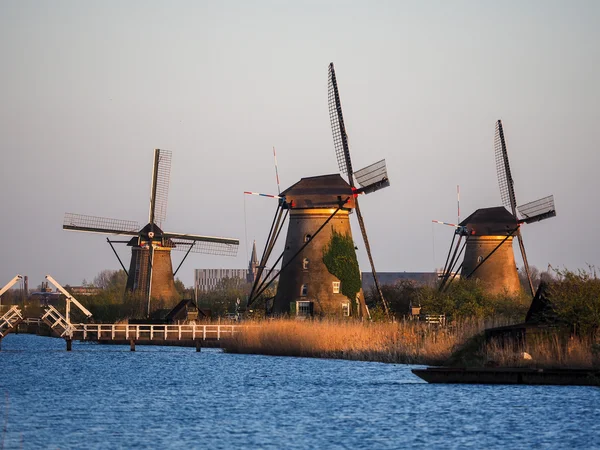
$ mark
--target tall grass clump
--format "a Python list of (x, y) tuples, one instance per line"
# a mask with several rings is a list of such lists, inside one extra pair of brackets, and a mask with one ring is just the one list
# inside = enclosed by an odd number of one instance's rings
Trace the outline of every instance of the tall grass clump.
[(478, 319), (461, 321), (445, 328), (435, 328), (419, 322), (402, 321), (394, 323), (386, 322), (364, 322), (327, 320), (319, 321), (304, 321), (281, 319), (256, 323), (260, 326), (249, 326), (243, 332), (236, 335), (225, 345), (225, 352), (320, 358), (336, 358), (394, 363), (427, 364), (435, 365), (443, 363), (457, 346), (462, 344), (472, 336), (481, 332), (490, 324)]
[(553, 332), (527, 339), (527, 345), (518, 347), (503, 345), (497, 341), (490, 341), (485, 347), (485, 360), (487, 364), (502, 367), (560, 368), (594, 368), (599, 366), (598, 351), (592, 340), (588, 337), (570, 336)]

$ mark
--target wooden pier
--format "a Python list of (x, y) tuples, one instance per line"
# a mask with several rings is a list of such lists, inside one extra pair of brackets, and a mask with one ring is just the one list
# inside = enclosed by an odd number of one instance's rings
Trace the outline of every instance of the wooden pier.
[(195, 346), (198, 352), (202, 346), (214, 346), (224, 339), (230, 338), (246, 327), (242, 325), (202, 324), (184, 324), (178, 325), (158, 324), (70, 324), (61, 313), (50, 305), (40, 319), (53, 331), (51, 332), (67, 341), (67, 350), (70, 350), (72, 340), (117, 344), (129, 344), (133, 352), (136, 344), (147, 345), (164, 345)]
[[(25, 318), (20, 308), (16, 305), (12, 306), (5, 314), (0, 317), (0, 350), (2, 338), (11, 332), (19, 332), (19, 325), (23, 325), (27, 333), (35, 333), (39, 334), (45, 324), (48, 328), (50, 333), (65, 340), (67, 352), (72, 350), (72, 340), (87, 341), (111, 344), (128, 344), (133, 352), (137, 344), (153, 345), (194, 346), (198, 352), (202, 346), (220, 346), (220, 341), (233, 337), (249, 325), (195, 324), (129, 324), (125, 323), (111, 324), (73, 324), (70, 319), (70, 312), (73, 305), (81, 310), (83, 314), (89, 318), (92, 314), (54, 279), (48, 274), (45, 278), (55, 285), (60, 292), (66, 297), (66, 306), (64, 315), (52, 305), (48, 305), (40, 318)], [(0, 291), (3, 292), (21, 278), (19, 274)]]
[(210, 324), (181, 324), (177, 325), (163, 324), (129, 324), (125, 323), (111, 324), (75, 324), (68, 322), (64, 316), (52, 305), (47, 308), (41, 318), (24, 318), (22, 311), (16, 305), (0, 318), (0, 350), (2, 338), (11, 332), (17, 333), (22, 332), (40, 334), (47, 325), (50, 334), (65, 340), (67, 351), (71, 350), (73, 340), (80, 341), (95, 342), (103, 344), (113, 344), (130, 345), (131, 351), (135, 351), (136, 344), (143, 345), (157, 345), (195, 347), (198, 352), (203, 347), (219, 347), (222, 341), (232, 337), (243, 330), (248, 325)]

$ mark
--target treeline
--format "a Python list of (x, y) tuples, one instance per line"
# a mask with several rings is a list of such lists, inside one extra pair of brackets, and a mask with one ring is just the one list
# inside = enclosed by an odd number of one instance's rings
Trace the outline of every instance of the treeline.
[[(83, 286), (99, 288), (98, 293), (91, 295), (79, 296), (78, 299), (93, 315), (91, 320), (96, 322), (113, 323), (132, 318), (140, 319), (147, 317), (147, 298), (126, 291), (127, 275), (123, 270), (104, 270), (95, 277), (92, 283), (83, 282)], [(181, 280), (175, 279), (175, 287), (182, 300), (192, 294), (192, 290), (187, 290)], [(165, 308), (164, 302), (159, 299), (151, 299), (151, 310), (155, 310)], [(77, 310), (74, 317), (78, 320), (84, 320)], [(66, 285), (65, 288), (70, 292), (70, 286)]]
[[(95, 277), (92, 283), (83, 283), (90, 287), (96, 287), (101, 290), (96, 294), (83, 296), (78, 299), (92, 312), (94, 321), (99, 322), (111, 323), (131, 318), (147, 318), (147, 299), (137, 295), (126, 292), (127, 277), (124, 271), (104, 270)], [(238, 307), (237, 300), (240, 299), (240, 305), (244, 306), (252, 285), (241, 279), (235, 278), (225, 278), (220, 281), (215, 289), (207, 292), (198, 292), (197, 304), (200, 309), (210, 309), (213, 318), (223, 317), (230, 313), (235, 313)], [(180, 279), (175, 279), (175, 286), (181, 299), (195, 299), (195, 293), (193, 288), (186, 288)], [(165, 307), (164, 303), (159, 299), (151, 299), (151, 311), (156, 311)], [(264, 301), (257, 303), (258, 310), (264, 310)]]
[[(383, 294), (393, 315), (398, 319), (409, 315), (410, 306), (420, 306), (423, 314), (445, 314), (449, 320), (462, 320), (467, 318), (486, 319), (503, 318), (512, 323), (523, 322), (532, 302), (532, 297), (524, 293), (520, 295), (489, 295), (477, 280), (456, 280), (450, 284), (446, 291), (440, 292), (436, 287), (418, 286), (409, 281), (403, 281), (397, 284), (382, 286)], [(534, 272), (541, 275), (534, 280), (536, 289), (541, 282), (546, 284), (544, 296), (545, 306), (535, 319), (550, 323), (567, 326), (576, 334), (597, 334), (600, 329), (600, 280), (594, 267), (583, 270), (553, 269), (547, 272)], [(374, 320), (383, 319), (383, 310), (376, 291), (372, 290), (366, 293), (366, 300)]]

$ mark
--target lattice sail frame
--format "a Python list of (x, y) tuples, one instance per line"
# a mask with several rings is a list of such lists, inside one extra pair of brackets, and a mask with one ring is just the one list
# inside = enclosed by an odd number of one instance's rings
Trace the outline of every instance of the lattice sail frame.
[(169, 247), (173, 250), (175, 250), (187, 252), (188, 250), (192, 253), (197, 253), (222, 256), (230, 256), (234, 257), (237, 256), (239, 245), (237, 244), (228, 244), (216, 242), (211, 242), (195, 240), (189, 240), (178, 238), (172, 238), (167, 240), (165, 247)]
[[(329, 113), (332, 131), (335, 152), (340, 172), (348, 175), (352, 181), (352, 167), (349, 150), (348, 141), (343, 118), (342, 110), (335, 73), (334, 65), (331, 62), (329, 66), (328, 87), (328, 99)], [(351, 180), (349, 184), (354, 184)]]
[(495, 138), (494, 140), (495, 158), (496, 166), (501, 197), (503, 204), (508, 210), (514, 214), (516, 214), (516, 201), (514, 189), (514, 184), (511, 173), (506, 147), (503, 129), (501, 119), (496, 122)]
[(64, 217), (63, 228), (76, 231), (82, 231), (103, 233), (110, 234), (133, 234), (137, 235), (141, 227), (136, 221), (133, 221), (94, 216), (70, 213), (66, 213)]
[(157, 157), (156, 159), (158, 166), (153, 173), (153, 179), (155, 173), (156, 180), (152, 179), (152, 189), (156, 191), (151, 193), (152, 197), (155, 199), (154, 204), (154, 223), (161, 227), (163, 222), (166, 220), (168, 195), (170, 179), (172, 152), (168, 150), (156, 149)]

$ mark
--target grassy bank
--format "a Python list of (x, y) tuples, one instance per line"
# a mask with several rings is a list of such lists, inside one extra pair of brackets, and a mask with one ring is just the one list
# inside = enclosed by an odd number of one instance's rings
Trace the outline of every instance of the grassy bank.
[(248, 328), (226, 344), (225, 351), (233, 353), (246, 353), (285, 356), (352, 359), (392, 363), (441, 364), (451, 355), (452, 351), (488, 326), (499, 325), (481, 320), (465, 320), (450, 327), (437, 329), (418, 322), (377, 323), (367, 323), (348, 321), (314, 321), (275, 320), (260, 322), (260, 326)]
[(555, 333), (551, 333), (545, 336), (528, 340), (527, 348), (519, 349), (508, 348), (495, 342), (489, 343), (485, 346), (484, 360), (490, 364), (500, 367), (560, 368), (590, 368), (598, 366), (597, 353), (597, 348), (589, 338), (577, 337), (565, 337)]
[[(334, 358), (392, 363), (467, 366), (477, 367), (490, 366), (494, 367), (583, 368), (594, 367), (598, 362), (597, 349), (590, 339), (564, 336), (557, 333), (551, 333), (528, 340), (527, 348), (518, 348), (493, 342), (486, 343), (482, 333), (485, 328), (507, 324), (500, 321), (493, 322), (474, 319), (455, 323), (448, 327), (437, 329), (418, 322), (372, 323), (334, 321), (310, 321), (278, 320), (259, 322), (257, 327), (250, 327), (230, 340), (225, 347), (225, 352), (321, 358)], [(525, 351), (532, 359), (524, 359)]]

